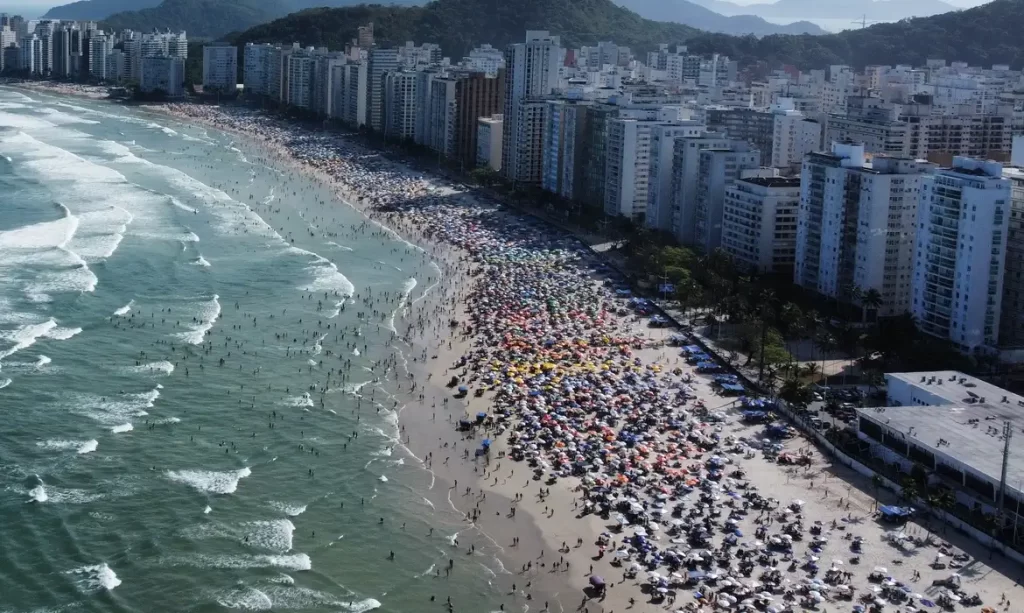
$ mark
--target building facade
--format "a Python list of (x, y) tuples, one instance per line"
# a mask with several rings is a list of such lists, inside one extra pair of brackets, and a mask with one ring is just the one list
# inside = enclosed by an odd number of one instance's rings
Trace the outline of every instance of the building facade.
[(238, 52), (236, 46), (225, 44), (203, 45), (203, 85), (204, 91), (228, 92), (234, 93), (236, 89), (238, 72), (237, 65)]
[(963, 352), (989, 351), (998, 344), (1005, 263), (1012, 193), (1010, 181), (1002, 177), (1002, 164), (957, 157), (950, 168), (940, 169), (923, 184), (919, 209), (913, 284), (913, 312), (923, 332), (953, 341)]
[(551, 94), (558, 86), (559, 71), (562, 61), (563, 51), (558, 37), (549, 35), (548, 31), (527, 31), (526, 42), (509, 45), (505, 56), (506, 71), (505, 75), (502, 171), (506, 178), (518, 184), (540, 186), (543, 172), (543, 131), (546, 106), (542, 99)]
[(736, 262), (750, 271), (787, 276), (791, 275), (795, 259), (797, 231), (797, 217), (800, 199), (800, 179), (796, 177), (751, 177), (740, 179), (726, 186), (724, 193), (721, 247), (734, 258)]

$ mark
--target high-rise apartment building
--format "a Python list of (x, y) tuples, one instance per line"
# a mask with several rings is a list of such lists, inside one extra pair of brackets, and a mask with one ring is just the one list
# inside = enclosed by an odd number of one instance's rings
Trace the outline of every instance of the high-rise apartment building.
[(544, 135), (542, 188), (546, 191), (556, 194), (568, 200), (577, 199), (577, 183), (581, 175), (583, 154), (585, 108), (591, 105), (594, 101), (575, 99), (547, 100), (545, 131)]
[(913, 283), (913, 313), (922, 332), (950, 340), (964, 352), (991, 351), (999, 341), (1000, 321), (1012, 194), (1010, 181), (1002, 176), (1002, 164), (957, 156), (951, 167), (940, 169), (923, 183), (919, 208)]
[[(141, 75), (139, 87), (140, 91), (147, 93), (164, 92), (168, 98), (179, 98), (184, 97), (184, 60), (176, 56), (144, 56), (141, 61)], [(93, 60), (92, 54), (89, 59)]]
[(548, 31), (527, 31), (526, 42), (508, 45), (505, 58), (506, 69), (505, 78), (502, 171), (507, 178), (515, 183), (540, 186), (543, 172), (543, 136), (545, 105), (542, 99), (552, 93), (558, 86), (559, 69), (562, 63), (563, 50), (558, 37), (549, 35)]
[(395, 71), (386, 73), (384, 77), (385, 88), (384, 131), (386, 138), (400, 141), (413, 140), (415, 136), (418, 95), (417, 89), (418, 81), (416, 73), (412, 71)]
[(672, 213), (674, 197), (672, 189), (673, 176), (674, 144), (677, 139), (698, 137), (707, 132), (704, 124), (696, 119), (666, 123), (658, 123), (652, 127), (651, 133), (648, 199), (645, 221), (647, 227), (671, 232), (672, 226)]
[(501, 158), (502, 150), (501, 141), (503, 133), (502, 127), (503, 115), (497, 114), (490, 117), (482, 117), (478, 119), (478, 129), (477, 144), (478, 148), (477, 161), (477, 167), (488, 167), (497, 172), (501, 171)]
[(368, 56), (367, 110), (369, 127), (378, 132), (384, 132), (384, 100), (385, 74), (396, 71), (398, 67), (398, 50), (394, 48), (375, 46), (369, 49)]
[(711, 253), (721, 245), (723, 206), (726, 186), (742, 177), (745, 171), (759, 169), (761, 153), (744, 142), (737, 142), (726, 148), (710, 148), (701, 150), (699, 154), (694, 236), (696, 246), (705, 253)]
[[(700, 151), (712, 148), (725, 149), (735, 145), (746, 144), (746, 142), (732, 139), (721, 133), (707, 132), (696, 136), (688, 136), (674, 139), (673, 147), (671, 192), (672, 196), (671, 230), (676, 239), (686, 245), (694, 245), (695, 241), (698, 178), (700, 158)], [(664, 213), (659, 212), (659, 217)]]
[(287, 86), (283, 91), (286, 95), (284, 101), (288, 104), (303, 109), (311, 109), (313, 102), (313, 90), (315, 59), (312, 54), (304, 50), (295, 50), (287, 57)]
[(797, 285), (839, 301), (854, 304), (859, 292), (878, 291), (883, 299), (877, 315), (898, 315), (909, 311), (914, 261), (913, 241), (918, 202), (923, 183), (935, 165), (919, 160), (876, 155), (869, 164), (862, 145), (833, 144), (831, 153), (812, 153), (805, 157), (801, 177), (801, 197), (798, 221), (794, 281)]
[(796, 177), (749, 177), (740, 179), (725, 187), (723, 209), (721, 247), (741, 266), (751, 271), (788, 276), (792, 274), (796, 250), (797, 234), (797, 218), (800, 200), (800, 179)]
[[(1000, 320), (999, 347), (1019, 351), (1024, 348), (1024, 159), (1011, 161), (1016, 166), (1004, 168), (1004, 175), (1011, 183), (1011, 211), (1008, 219), (1006, 256)], [(1015, 153), (1024, 158), (1024, 136), (1017, 136), (1018, 141), (1022, 150), (1018, 153), (1015, 145)]]
[(227, 92), (234, 93), (237, 85), (237, 60), (238, 54), (236, 46), (221, 43), (203, 46), (203, 85), (204, 91)]

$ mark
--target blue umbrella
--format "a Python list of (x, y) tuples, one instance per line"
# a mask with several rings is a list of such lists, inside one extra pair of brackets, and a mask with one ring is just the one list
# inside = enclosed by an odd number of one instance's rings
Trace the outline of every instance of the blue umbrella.
[(920, 603), (927, 607), (936, 607), (935, 603), (929, 600), (925, 599), (920, 599)]
[(484, 439), (482, 442), (482, 446), (485, 447), (489, 447), (491, 444), (491, 439)]

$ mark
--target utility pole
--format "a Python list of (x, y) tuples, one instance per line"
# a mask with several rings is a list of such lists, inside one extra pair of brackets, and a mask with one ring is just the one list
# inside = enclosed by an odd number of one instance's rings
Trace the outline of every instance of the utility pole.
[(1005, 493), (1010, 449), (1010, 444), (1013, 432), (1013, 428), (1010, 421), (1005, 421), (1003, 428), (1004, 448), (1003, 452), (1001, 474), (998, 496), (998, 513), (1001, 518), (1004, 516)]

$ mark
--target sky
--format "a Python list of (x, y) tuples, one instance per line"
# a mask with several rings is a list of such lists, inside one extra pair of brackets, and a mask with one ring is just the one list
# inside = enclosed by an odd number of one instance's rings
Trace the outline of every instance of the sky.
[[(37, 17), (43, 14), (51, 7), (68, 3), (73, 0), (15, 0), (11, 3), (7, 0), (0, 0), (0, 12), (6, 12), (14, 14), (21, 14), (27, 18)], [(944, 0), (950, 4), (963, 7), (970, 7), (982, 4), (990, 0)], [(729, 0), (737, 4), (744, 5), (772, 2), (776, 0)]]

